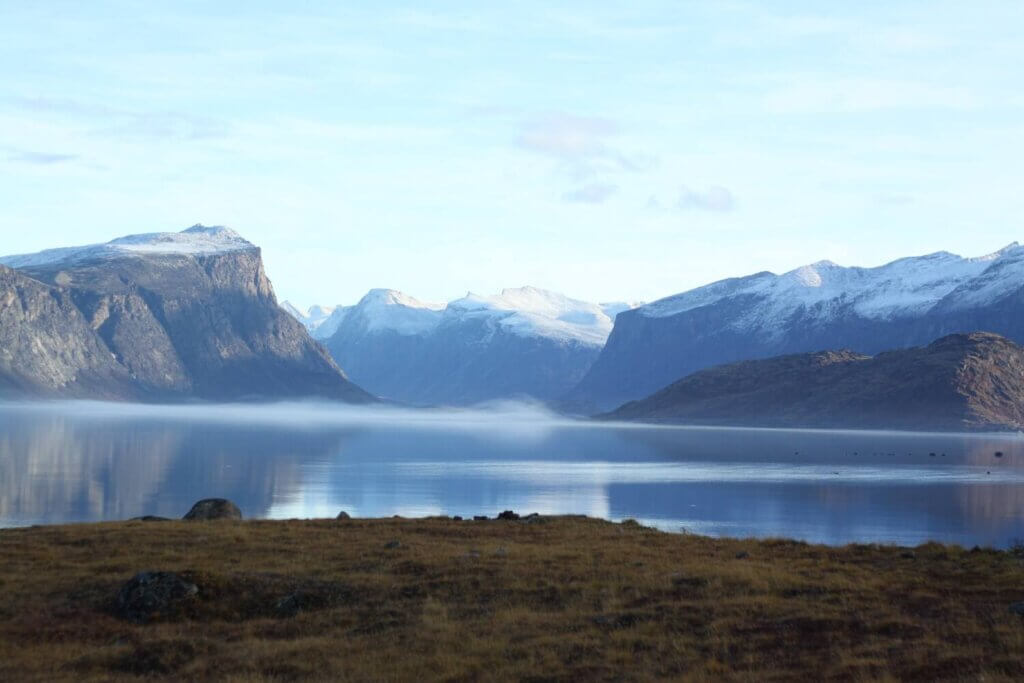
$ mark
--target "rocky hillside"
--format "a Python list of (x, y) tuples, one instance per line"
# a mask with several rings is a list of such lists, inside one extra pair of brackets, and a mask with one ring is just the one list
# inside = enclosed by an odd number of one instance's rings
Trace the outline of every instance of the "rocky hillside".
[(0, 381), (15, 393), (84, 397), (163, 400), (194, 398), (209, 400), (265, 399), (312, 396), (356, 401), (371, 401), (371, 397), (348, 380), (323, 348), (310, 338), (303, 326), (279, 307), (264, 270), (259, 249), (226, 228), (195, 226), (183, 232), (129, 236), (103, 245), (55, 250), (0, 259), (18, 271), (5, 268), (0, 284), (0, 317), (4, 322), (1, 334), (11, 339), (0, 356)]
[(48, 286), (0, 264), (0, 395), (22, 395), (112, 398), (134, 398), (138, 393), (127, 370), (117, 362), (73, 302), (68, 291)]
[(925, 344), (944, 335), (973, 330), (989, 330), (1024, 343), (1024, 248), (1014, 244), (987, 256), (965, 258), (944, 252), (902, 259), (876, 268), (843, 267), (824, 260), (780, 275), (766, 272), (725, 280), (657, 301), (619, 315), (608, 342), (589, 373), (569, 397), (573, 402), (593, 410), (606, 410), (645, 396), (693, 372), (724, 363), (825, 349), (847, 348), (868, 354)]
[(945, 336), (930, 345), (882, 353), (872, 357), (848, 351), (828, 351), (741, 362), (698, 371), (641, 400), (628, 403), (604, 417), (611, 419), (758, 426), (892, 428), (923, 430), (965, 430), (1024, 429), (1024, 347), (994, 333), (977, 333)]

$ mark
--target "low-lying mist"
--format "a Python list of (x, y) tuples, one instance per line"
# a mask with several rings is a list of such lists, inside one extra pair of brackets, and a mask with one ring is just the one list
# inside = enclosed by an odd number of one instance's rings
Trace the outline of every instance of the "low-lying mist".
[(422, 429), (434, 426), (448, 430), (461, 428), (494, 430), (587, 425), (597, 423), (569, 418), (552, 411), (539, 402), (517, 401), (496, 401), (469, 407), (446, 407), (416, 408), (391, 405), (354, 405), (323, 401), (308, 401), (264, 403), (188, 404), (140, 404), (93, 401), (64, 400), (54, 401), (0, 402), (0, 411), (38, 414), (60, 414), (82, 419), (111, 420), (169, 420), (197, 423), (249, 424), (304, 428), (345, 428), (366, 425), (400, 428), (404, 426)]

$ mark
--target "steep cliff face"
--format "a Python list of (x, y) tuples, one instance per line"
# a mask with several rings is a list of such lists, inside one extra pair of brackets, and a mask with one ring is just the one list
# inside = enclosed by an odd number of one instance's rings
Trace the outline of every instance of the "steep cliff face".
[(133, 384), (128, 372), (117, 362), (73, 302), (68, 292), (50, 287), (0, 264), (0, 396), (21, 395), (114, 398), (136, 398), (141, 394)]
[(1024, 429), (1024, 347), (993, 333), (952, 334), (927, 346), (886, 352), (873, 357), (846, 351), (829, 351), (740, 362), (699, 371), (641, 400), (628, 403), (606, 416), (613, 419), (756, 426), (888, 428), (954, 430)]
[(300, 323), (280, 309), (263, 268), (260, 250), (226, 229), (197, 226), (184, 233), (133, 236), (102, 245), (4, 259), (18, 266), (21, 272), (73, 304), (71, 315), (83, 320), (96, 342), (132, 381), (134, 393), (161, 399), (194, 398), (216, 400), (322, 397), (354, 401), (373, 400), (348, 380), (323, 348), (311, 338)]

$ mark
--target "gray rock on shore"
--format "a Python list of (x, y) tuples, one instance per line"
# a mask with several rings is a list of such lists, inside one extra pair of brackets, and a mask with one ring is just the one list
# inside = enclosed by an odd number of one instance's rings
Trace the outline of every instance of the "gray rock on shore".
[(226, 499), (218, 498), (210, 498), (198, 501), (183, 518), (185, 520), (206, 520), (229, 519), (242, 520), (242, 515), (240, 509), (232, 502)]

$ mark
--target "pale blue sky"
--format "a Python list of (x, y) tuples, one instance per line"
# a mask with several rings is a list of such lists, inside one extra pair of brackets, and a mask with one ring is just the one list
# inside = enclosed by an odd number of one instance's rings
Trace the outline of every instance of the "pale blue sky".
[(715, 279), (767, 269), (781, 271), (824, 258), (850, 265), (875, 265), (897, 257), (945, 249), (967, 255), (986, 253), (1024, 236), (1024, 1), (1002, 2), (554, 2), (409, 4), (316, 2), (101, 2), (0, 0), (0, 254), (106, 240), (127, 233), (182, 229), (196, 222), (229, 225), (261, 246), (278, 294), (299, 304), (355, 302), (370, 287), (393, 287), (430, 301), (531, 283), (589, 300), (654, 299)]

